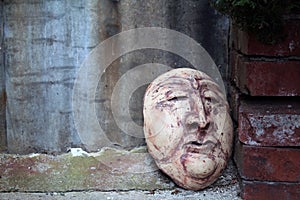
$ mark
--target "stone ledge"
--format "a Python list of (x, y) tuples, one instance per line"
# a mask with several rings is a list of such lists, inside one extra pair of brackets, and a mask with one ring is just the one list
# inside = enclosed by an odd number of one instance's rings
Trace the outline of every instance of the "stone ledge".
[(19, 191), (30, 192), (69, 191), (92, 190), (100, 190), (104, 191), (117, 190), (143, 190), (166, 189), (172, 189), (175, 185), (159, 171), (153, 161), (144, 150), (132, 152), (107, 148), (95, 154), (89, 154), (79, 149), (69, 153), (56, 156), (41, 154), (34, 154), (22, 156), (16, 155), (4, 154), (0, 155), (0, 191)]
[[(116, 191), (145, 190), (149, 191), (156, 190), (172, 190), (176, 189), (176, 185), (157, 168), (153, 160), (147, 152), (145, 147), (140, 147), (130, 151), (105, 148), (96, 153), (89, 153), (85, 152), (80, 149), (72, 149), (69, 153), (56, 156), (43, 154), (18, 155), (6, 154), (0, 154), (0, 192), (54, 192), (83, 191)], [(237, 171), (231, 160), (224, 172), (215, 183), (202, 191), (213, 190), (220, 190), (233, 188), (238, 191)], [(237, 191), (232, 195), (238, 195)]]
[(238, 184), (234, 184), (227, 187), (211, 188), (201, 191), (192, 191), (184, 190), (180, 188), (176, 188), (173, 190), (166, 190), (144, 191), (139, 190), (131, 191), (115, 191), (105, 192), (97, 191), (69, 192), (63, 193), (59, 192), (37, 193), (24, 193), (18, 192), (4, 193), (0, 193), (0, 199), (3, 200), (21, 199), (24, 200), (39, 200), (43, 199), (52, 200), (66, 200), (70, 199), (83, 200), (143, 200), (193, 200), (197, 199), (202, 200), (242, 200), (239, 196), (240, 192)]

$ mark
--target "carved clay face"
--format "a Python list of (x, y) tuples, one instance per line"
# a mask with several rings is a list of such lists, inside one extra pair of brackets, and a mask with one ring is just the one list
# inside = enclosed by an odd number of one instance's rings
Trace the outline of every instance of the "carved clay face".
[(208, 76), (200, 71), (184, 68), (178, 68), (170, 71), (160, 76), (151, 83), (147, 89), (144, 99), (144, 130), (149, 153), (151, 154), (159, 168), (172, 178), (178, 185), (186, 189), (199, 190), (206, 187), (215, 181), (226, 166), (227, 161), (230, 156), (231, 152), (233, 132), (231, 119), (229, 115), (228, 106), (225, 98), (218, 85)]

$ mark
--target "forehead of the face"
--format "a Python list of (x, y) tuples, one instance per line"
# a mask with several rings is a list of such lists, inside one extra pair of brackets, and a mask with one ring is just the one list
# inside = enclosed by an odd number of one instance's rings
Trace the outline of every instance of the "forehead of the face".
[(193, 90), (210, 90), (214, 92), (216, 96), (222, 100), (225, 100), (225, 98), (221, 91), (219, 87), (209, 76), (202, 72), (193, 69), (187, 68), (177, 68), (179, 69), (174, 69), (160, 76), (153, 81), (148, 88), (145, 96), (145, 100), (152, 100), (156, 101), (160, 99), (164, 99), (174, 92), (182, 91), (183, 92)]

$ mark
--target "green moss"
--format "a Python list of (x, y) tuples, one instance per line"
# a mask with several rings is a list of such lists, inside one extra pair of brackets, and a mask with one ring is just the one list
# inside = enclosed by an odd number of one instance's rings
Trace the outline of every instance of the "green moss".
[(283, 39), (284, 38), (283, 31), (283, 15), (300, 9), (300, 0), (209, 0), (215, 9), (224, 14), (229, 15), (232, 19), (234, 24), (238, 26), (241, 29), (256, 36), (258, 40), (268, 44), (273, 44)]

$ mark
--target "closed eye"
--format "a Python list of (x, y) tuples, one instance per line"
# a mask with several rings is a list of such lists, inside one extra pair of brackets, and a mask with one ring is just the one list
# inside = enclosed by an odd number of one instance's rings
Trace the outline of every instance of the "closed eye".
[(176, 96), (174, 97), (173, 97), (169, 99), (166, 100), (168, 101), (178, 101), (185, 100), (189, 97), (185, 96)]

